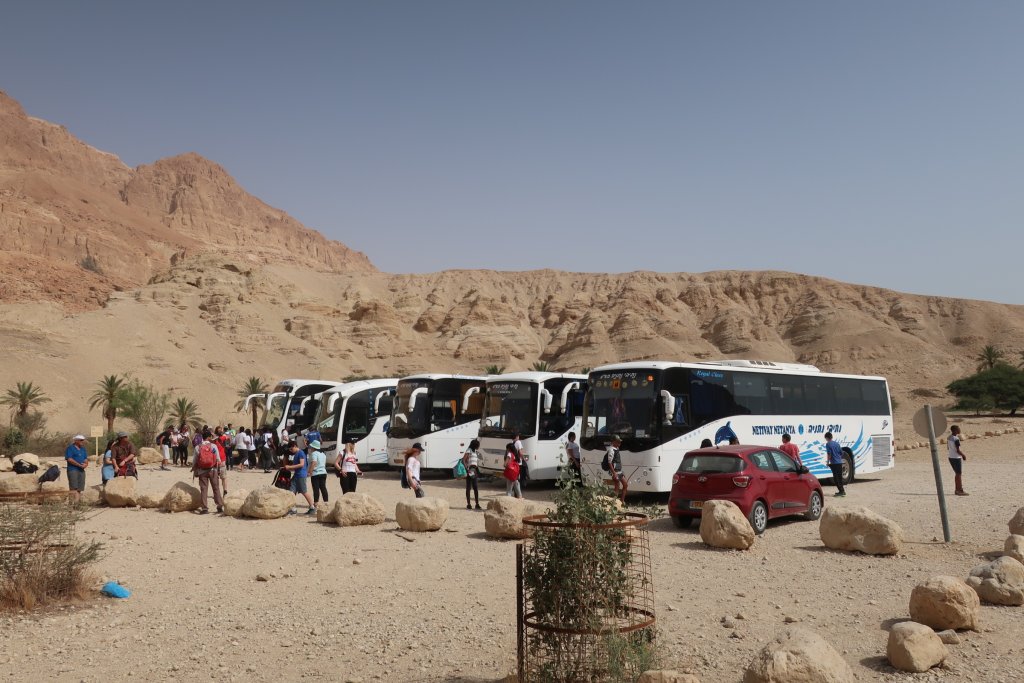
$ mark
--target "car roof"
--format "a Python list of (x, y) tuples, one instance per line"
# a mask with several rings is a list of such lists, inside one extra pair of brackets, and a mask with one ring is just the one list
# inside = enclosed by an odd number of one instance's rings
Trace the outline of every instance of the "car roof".
[(696, 455), (725, 455), (742, 456), (765, 450), (778, 450), (774, 447), (761, 445), (724, 445), (726, 446), (697, 449), (687, 452), (685, 456)]

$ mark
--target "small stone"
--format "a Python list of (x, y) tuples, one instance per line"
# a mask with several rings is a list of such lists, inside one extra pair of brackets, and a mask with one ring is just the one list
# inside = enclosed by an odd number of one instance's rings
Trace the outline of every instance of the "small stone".
[(358, 558), (356, 558), (352, 560), (352, 564), (354, 565), (358, 565), (362, 564), (362, 560)]
[(941, 641), (945, 644), (957, 645), (962, 643), (962, 640), (955, 630), (947, 629), (948, 630), (939, 631), (937, 634)]
[(256, 577), (256, 581), (261, 582), (265, 582), (269, 581), (269, 577), (267, 575), (263, 574), (258, 574)]

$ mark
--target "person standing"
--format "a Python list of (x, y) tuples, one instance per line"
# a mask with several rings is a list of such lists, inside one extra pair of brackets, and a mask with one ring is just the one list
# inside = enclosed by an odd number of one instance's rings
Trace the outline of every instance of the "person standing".
[(604, 457), (607, 471), (610, 473), (615, 493), (624, 504), (628, 486), (627, 481), (622, 472), (621, 455), (620, 450), (621, 442), (621, 438), (614, 435)]
[(85, 487), (85, 471), (89, 464), (87, 451), (83, 444), (86, 438), (80, 434), (74, 436), (71, 444), (66, 448), (65, 455), (71, 502), (77, 504)]
[(117, 440), (112, 449), (112, 453), (115, 469), (115, 476), (120, 476), (124, 477), (131, 476), (138, 478), (136, 461), (137, 457), (136, 451), (134, 446), (131, 442), (127, 433), (122, 431), (117, 433)]
[(421, 464), (419, 458), (420, 454), (423, 450), (421, 443), (417, 442), (405, 452), (405, 471), (406, 477), (409, 487), (413, 489), (416, 498), (421, 498), (425, 497), (425, 493), (421, 484), (420, 477)]
[(841, 447), (838, 442), (833, 440), (833, 435), (830, 431), (825, 433), (826, 447), (826, 458), (828, 466), (833, 475), (833, 479), (838, 490), (835, 495), (837, 497), (846, 497), (844, 485), (842, 468), (843, 464), (843, 455)]
[(519, 467), (517, 454), (514, 442), (511, 442), (506, 445), (506, 452), (504, 458), (504, 466), (503, 475), (506, 480), (506, 495), (517, 498), (523, 498), (520, 481), (520, 477), (521, 471)]
[(320, 441), (314, 440), (309, 443), (308, 455), (310, 466), (310, 477), (313, 489), (313, 500), (314, 506), (320, 501), (321, 497), (326, 504), (329, 500), (326, 482), (327, 477), (326, 462), (326, 455), (322, 452)]
[(217, 512), (223, 512), (223, 499), (221, 491), (219, 469), (222, 462), (222, 454), (211, 432), (207, 432), (193, 461), (192, 475), (198, 476), (201, 500), (200, 514), (208, 514), (208, 488), (212, 485), (214, 501), (216, 505)]
[(968, 458), (961, 448), (961, 439), (960, 435), (961, 431), (959, 425), (952, 425), (950, 429), (950, 435), (947, 440), (948, 454), (948, 458), (951, 466), (955, 474), (955, 495), (962, 496), (970, 495), (963, 489), (962, 478), (962, 469), (963, 463)]
[[(316, 511), (308, 489), (308, 458), (296, 442), (291, 442), (289, 450), (291, 455), (289, 463), (283, 467), (292, 472), (290, 491), (294, 494), (302, 494), (308, 505), (307, 515), (314, 515)], [(288, 514), (297, 514), (293, 508)]]
[(567, 455), (569, 459), (569, 465), (573, 478), (581, 485), (583, 485), (581, 461), (581, 453), (579, 444), (576, 441), (576, 432), (569, 432), (567, 438), (567, 442), (565, 446)]
[(340, 479), (343, 495), (352, 492), (356, 492), (357, 482), (357, 478), (362, 475), (362, 471), (358, 466), (358, 459), (355, 450), (355, 443), (349, 442), (345, 444), (344, 449), (337, 457), (334, 465)]
[(156, 438), (155, 443), (160, 447), (162, 458), (160, 469), (165, 471), (169, 469), (167, 466), (170, 462), (170, 449), (171, 425), (167, 425), (164, 431), (159, 434)]
[(463, 456), (462, 461), (466, 471), (466, 508), (471, 509), (470, 497), (471, 489), (475, 497), (475, 510), (481, 510), (479, 503), (478, 474), (479, 476), (479, 453), (480, 443), (478, 439), (473, 439)]
[(247, 462), (249, 469), (255, 469), (257, 466), (257, 456), (256, 437), (252, 432), (251, 428), (245, 428), (245, 441)]
[(188, 450), (191, 439), (191, 433), (188, 423), (182, 423), (179, 428), (178, 443), (178, 451), (177, 464), (181, 467), (186, 467), (188, 464)]
[[(224, 448), (227, 460), (226, 465), (228, 469), (234, 469), (235, 465), (233, 452), (236, 444), (236, 435), (231, 429), (231, 424), (229, 423), (226, 429), (223, 430), (223, 435), (221, 440), (221, 444)], [(217, 427), (218, 431), (220, 431), (221, 427)]]
[(516, 454), (517, 462), (519, 466), (519, 481), (524, 484), (529, 481), (529, 471), (526, 463), (527, 459), (522, 441), (521, 433), (517, 432), (513, 442), (513, 446)]
[(116, 476), (116, 471), (113, 459), (112, 449), (117, 439), (113, 439), (107, 442), (102, 458), (101, 479), (103, 487), (110, 480)]
[(791, 435), (785, 432), (782, 436), (782, 443), (779, 447), (779, 450), (788, 455), (796, 464), (801, 465), (802, 463), (799, 448), (791, 442)]

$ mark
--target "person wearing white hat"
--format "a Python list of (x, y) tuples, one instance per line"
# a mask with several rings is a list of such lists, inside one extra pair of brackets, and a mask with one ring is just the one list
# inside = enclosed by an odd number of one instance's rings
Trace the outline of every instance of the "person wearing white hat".
[(83, 446), (86, 439), (84, 435), (79, 434), (74, 436), (71, 444), (66, 448), (65, 455), (67, 466), (67, 475), (69, 483), (71, 503), (77, 503), (85, 487), (85, 469), (89, 466), (87, 449)]
[(327, 478), (326, 461), (326, 456), (321, 449), (321, 444), (319, 440), (311, 440), (307, 452), (310, 464), (310, 478), (313, 489), (313, 496), (314, 506), (322, 499), (326, 504), (328, 501), (328, 495), (326, 482)]

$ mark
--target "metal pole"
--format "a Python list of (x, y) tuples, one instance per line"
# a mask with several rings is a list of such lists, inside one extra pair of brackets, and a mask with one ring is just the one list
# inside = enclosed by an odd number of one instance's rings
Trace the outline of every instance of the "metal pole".
[(525, 676), (524, 665), (525, 655), (524, 648), (525, 644), (524, 639), (524, 601), (523, 578), (523, 543), (518, 543), (516, 547), (516, 593), (517, 621), (517, 680), (522, 683)]
[(946, 543), (951, 542), (951, 535), (944, 493), (936, 439), (932, 414), (932, 409), (930, 405), (924, 405), (925, 409), (934, 475), (936, 486), (944, 538)]

